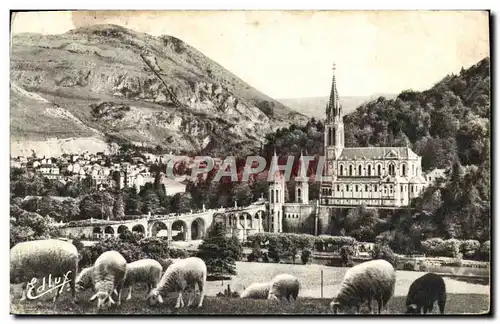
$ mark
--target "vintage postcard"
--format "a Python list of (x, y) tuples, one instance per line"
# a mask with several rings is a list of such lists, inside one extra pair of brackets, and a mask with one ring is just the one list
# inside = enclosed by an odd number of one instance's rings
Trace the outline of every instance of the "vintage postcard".
[(491, 315), (491, 126), (490, 11), (230, 11), (75, 11), (11, 12), (10, 35), (10, 314), (269, 315), (421, 315)]

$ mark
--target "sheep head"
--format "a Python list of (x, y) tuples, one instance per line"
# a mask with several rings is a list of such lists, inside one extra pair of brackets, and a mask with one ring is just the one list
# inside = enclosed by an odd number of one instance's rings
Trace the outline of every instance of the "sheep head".
[(335, 314), (339, 314), (338, 313), (340, 307), (340, 303), (338, 301), (334, 300), (330, 303), (330, 307), (331, 311)]
[(114, 300), (112, 299), (110, 294), (107, 292), (100, 291), (95, 294), (89, 299), (91, 301), (95, 300), (97, 297), (98, 302), (97, 307), (99, 309), (106, 307), (105, 306), (109, 307), (113, 304), (115, 304)]
[(415, 304), (409, 304), (411, 305), (407, 305), (406, 315), (407, 314), (416, 314), (420, 313), (418, 306)]
[(152, 305), (155, 301), (163, 304), (163, 299), (161, 295), (157, 289), (153, 289), (148, 295), (147, 300), (149, 300)]

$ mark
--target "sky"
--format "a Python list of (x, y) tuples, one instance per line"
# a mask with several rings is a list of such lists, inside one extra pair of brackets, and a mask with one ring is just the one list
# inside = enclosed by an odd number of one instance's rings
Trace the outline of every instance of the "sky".
[(21, 12), (14, 17), (11, 28), (12, 34), (27, 32), (47, 34), (59, 34), (78, 27), (96, 24), (115, 24), (156, 36), (166, 34), (180, 38), (229, 70), (257, 89), (276, 99), (289, 98), (320, 97), (329, 96), (334, 62), (336, 67), (337, 88), (340, 96), (367, 96), (380, 93), (395, 94), (407, 89), (425, 90), (448, 74), (459, 72), (462, 67), (467, 68), (489, 55), (489, 27), (488, 12), (482, 11), (88, 11), (70, 12), (60, 11), (56, 12)]

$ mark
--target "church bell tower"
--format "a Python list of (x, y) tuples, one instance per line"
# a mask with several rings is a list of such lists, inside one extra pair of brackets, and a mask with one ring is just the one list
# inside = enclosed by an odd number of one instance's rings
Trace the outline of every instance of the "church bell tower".
[(330, 176), (335, 176), (334, 172), (335, 170), (333, 161), (337, 159), (342, 153), (344, 146), (344, 130), (342, 108), (339, 101), (338, 90), (337, 92), (335, 73), (336, 68), (334, 63), (333, 68), (333, 73), (331, 89), (329, 100), (326, 106), (326, 115), (324, 135), (324, 144), (325, 166), (325, 175)]

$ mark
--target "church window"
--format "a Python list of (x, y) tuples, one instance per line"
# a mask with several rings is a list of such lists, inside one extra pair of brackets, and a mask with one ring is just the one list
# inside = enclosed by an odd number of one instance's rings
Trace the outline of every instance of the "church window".
[(368, 186), (369, 185), (365, 185), (365, 191), (368, 192), (369, 191)]
[(274, 190), (271, 190), (271, 198), (270, 196), (271, 200), (270, 198), (272, 204), (273, 202), (274, 204)]
[(411, 191), (413, 194), (414, 190), (413, 186), (410, 186)]
[(400, 187), (400, 191), (403, 192), (403, 188), (404, 188), (402, 184)]
[(328, 144), (329, 146), (332, 145), (331, 140), (332, 136), (332, 132), (331, 128), (328, 128), (328, 137), (327, 141), (328, 139)]
[(355, 185), (355, 191), (358, 192), (358, 185)]
[(349, 165), (349, 176), (352, 176), (353, 174), (353, 166), (351, 165)]
[(371, 168), (372, 170), (371, 165), (368, 165), (368, 171), (367, 169), (368, 173), (368, 176), (371, 176)]
[(344, 169), (343, 165), (340, 165), (340, 175), (343, 176), (344, 174)]
[(298, 188), (297, 193), (299, 201), (300, 203), (302, 199), (301, 194), (301, 190), (302, 189)]
[(395, 166), (392, 164), (391, 163), (388, 167), (389, 169), (389, 173), (391, 176), (395, 176)]
[(337, 185), (337, 191), (340, 191), (340, 185)]
[(406, 166), (404, 163), (402, 166), (402, 176), (406, 176)]
[(360, 164), (358, 167), (358, 176), (361, 176), (362, 174), (362, 167)]
[(346, 185), (346, 191), (349, 191), (350, 187), (349, 189), (349, 185)]
[(382, 175), (381, 166), (382, 165), (378, 165), (377, 168), (377, 175), (380, 175), (378, 176)]
[(275, 202), (278, 203), (279, 203), (279, 197), (278, 190), (276, 190), (275, 195)]
[(374, 190), (375, 192), (378, 191), (378, 186), (376, 185), (374, 185)]

